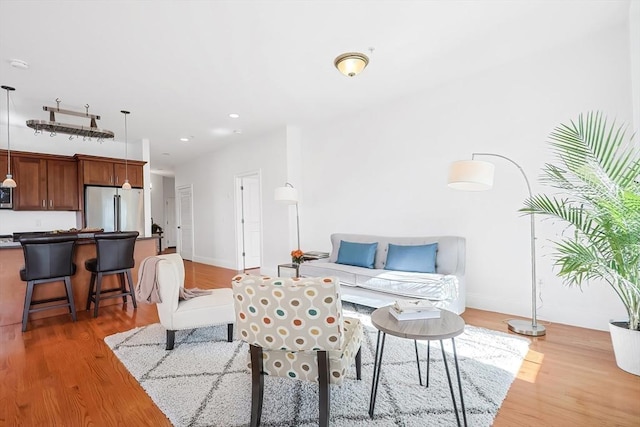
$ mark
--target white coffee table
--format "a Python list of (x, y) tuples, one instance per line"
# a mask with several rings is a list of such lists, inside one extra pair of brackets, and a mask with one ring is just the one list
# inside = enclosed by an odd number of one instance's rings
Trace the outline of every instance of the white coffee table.
[(445, 310), (441, 310), (441, 317), (436, 319), (405, 320), (399, 321), (389, 313), (389, 306), (376, 309), (371, 315), (371, 322), (378, 330), (369, 412), (370, 417), (373, 418), (378, 386), (379, 382), (386, 335), (388, 334), (402, 338), (414, 340), (420, 386), (422, 382), (417, 345), (417, 340), (427, 340), (427, 353), (428, 351), (426, 384), (428, 388), (429, 370), (429, 359), (430, 341), (436, 340), (440, 341), (444, 365), (451, 394), (457, 423), (460, 427), (461, 424), (451, 377), (443, 344), (443, 340), (450, 338), (452, 343), (461, 407), (463, 416), (464, 426), (467, 426), (467, 422), (458, 362), (454, 338), (464, 332), (465, 322), (458, 314)]

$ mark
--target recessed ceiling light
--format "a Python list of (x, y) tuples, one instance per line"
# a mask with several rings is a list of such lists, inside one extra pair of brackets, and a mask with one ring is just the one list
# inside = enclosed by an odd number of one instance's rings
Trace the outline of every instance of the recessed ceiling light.
[(238, 118), (240, 117), (239, 114), (235, 113), (230, 113), (229, 116), (231, 118)]
[(170, 156), (170, 153), (166, 152), (163, 152), (162, 155), (166, 156)]
[(233, 132), (235, 134), (241, 134), (242, 132), (242, 130), (238, 129), (234, 129)]
[(189, 140), (190, 139), (186, 137), (182, 137), (181, 139), (180, 137), (180, 141), (184, 142), (188, 142)]

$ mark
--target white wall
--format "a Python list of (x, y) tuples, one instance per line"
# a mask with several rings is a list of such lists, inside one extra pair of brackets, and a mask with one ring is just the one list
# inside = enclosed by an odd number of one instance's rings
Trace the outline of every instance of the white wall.
[(287, 178), (286, 161), (286, 149), (287, 133), (285, 128), (250, 143), (233, 144), (188, 164), (180, 165), (176, 170), (175, 187), (193, 184), (193, 210), (195, 237), (194, 242), (194, 261), (235, 269), (238, 264), (236, 257), (237, 233), (235, 222), (234, 177), (239, 174), (260, 170), (261, 174), (261, 182), (263, 246), (262, 258), (264, 274), (275, 274), (276, 264), (289, 261), (289, 219), (287, 206), (277, 204), (273, 199), (273, 188), (283, 185)]
[[(467, 306), (525, 316), (531, 314), (531, 293), (529, 219), (517, 213), (526, 195), (526, 186), (517, 168), (505, 161), (487, 158), (496, 164), (496, 182), (493, 191), (477, 193), (456, 192), (446, 187), (448, 167), (453, 160), (469, 159), (473, 151), (493, 152), (508, 156), (522, 165), (530, 179), (534, 192), (549, 191), (536, 181), (542, 165), (550, 159), (546, 139), (552, 129), (582, 112), (602, 110), (612, 118), (631, 123), (632, 113), (628, 27), (607, 30), (573, 45), (547, 52), (461, 80), (452, 85), (413, 95), (381, 107), (373, 107), (350, 118), (341, 118), (303, 130), (303, 198), (301, 228), (303, 250), (330, 250), (329, 234), (335, 232), (365, 233), (402, 236), (419, 235), (460, 235), (467, 238)], [(586, 285), (585, 291), (564, 288), (551, 269), (549, 240), (557, 234), (558, 226), (538, 220), (538, 276), (542, 280), (539, 319), (606, 330), (609, 318), (626, 318), (626, 312), (611, 289), (601, 284)]]

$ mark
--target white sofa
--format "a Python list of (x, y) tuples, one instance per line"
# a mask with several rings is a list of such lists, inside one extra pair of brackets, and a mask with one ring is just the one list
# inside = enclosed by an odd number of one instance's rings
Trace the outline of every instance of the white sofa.
[[(324, 276), (334, 276), (340, 280), (342, 300), (373, 307), (381, 307), (392, 303), (398, 299), (427, 299), (433, 301), (436, 306), (459, 314), (465, 311), (465, 238), (456, 236), (402, 237), (393, 237), (339, 233), (331, 234), (332, 250), (328, 259), (304, 262), (300, 266), (300, 275), (305, 277)], [(423, 273), (387, 270), (385, 268), (389, 244), (408, 246), (413, 245), (423, 245), (437, 242), (436, 263), (436, 273)], [(378, 243), (373, 268), (361, 267), (336, 263), (341, 241), (359, 243)]]

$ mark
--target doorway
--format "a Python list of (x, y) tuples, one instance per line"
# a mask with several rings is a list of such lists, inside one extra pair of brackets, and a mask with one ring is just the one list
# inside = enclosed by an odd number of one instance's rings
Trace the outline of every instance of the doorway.
[(260, 268), (261, 264), (262, 221), (261, 212), (261, 181), (260, 172), (258, 171), (236, 176), (236, 203), (237, 257), (238, 262), (237, 265), (238, 270), (244, 271), (252, 269)]
[(178, 215), (177, 228), (177, 251), (183, 259), (193, 261), (193, 246), (194, 242), (193, 227), (193, 212), (192, 189), (192, 185), (177, 187), (178, 193), (178, 198), (179, 208), (177, 211)]
[(175, 197), (168, 197), (165, 201), (165, 209), (164, 216), (165, 220), (164, 233), (165, 247), (169, 248), (176, 247), (176, 210)]

